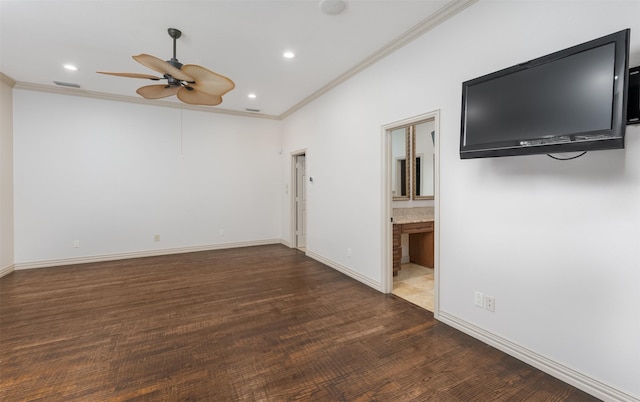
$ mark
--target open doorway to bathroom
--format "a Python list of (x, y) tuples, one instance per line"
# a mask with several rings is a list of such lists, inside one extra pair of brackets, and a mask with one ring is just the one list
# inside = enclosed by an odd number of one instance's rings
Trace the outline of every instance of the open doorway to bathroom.
[(384, 187), (383, 203), (385, 210), (385, 242), (383, 246), (387, 252), (383, 254), (387, 263), (385, 290), (437, 314), (438, 260), (437, 241), (438, 179), (439, 110), (383, 126), (384, 162)]

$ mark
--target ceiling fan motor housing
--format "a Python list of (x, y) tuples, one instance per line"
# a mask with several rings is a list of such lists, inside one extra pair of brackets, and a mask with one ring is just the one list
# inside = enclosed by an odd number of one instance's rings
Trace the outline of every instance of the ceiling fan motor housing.
[(180, 69), (182, 68), (183, 64), (179, 62), (176, 58), (172, 58), (171, 60), (167, 60), (167, 64), (168, 63), (177, 68)]

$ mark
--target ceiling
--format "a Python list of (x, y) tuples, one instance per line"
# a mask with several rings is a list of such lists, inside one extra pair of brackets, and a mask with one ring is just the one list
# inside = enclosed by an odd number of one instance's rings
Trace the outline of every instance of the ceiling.
[[(182, 37), (177, 40), (177, 58), (184, 64), (198, 64), (232, 79), (237, 87), (223, 97), (223, 103), (215, 108), (225, 112), (249, 113), (247, 108), (264, 117), (283, 117), (343, 80), (416, 37), (473, 2), (469, 0), (349, 0), (346, 10), (336, 16), (321, 12), (319, 0), (226, 0), (206, 1), (181, 0), (175, 1), (113, 0), (0, 0), (0, 71), (16, 82), (16, 86), (53, 90), (56, 81), (78, 84), (80, 89), (63, 89), (67, 91), (141, 98), (134, 92), (138, 87), (155, 83), (147, 80), (101, 75), (97, 71), (156, 74), (130, 57), (145, 52), (168, 61), (173, 54), (172, 41), (166, 30), (171, 27), (181, 29)], [(283, 58), (284, 51), (295, 52), (293, 60)], [(77, 65), (78, 71), (66, 71), (64, 64)], [(175, 96), (162, 101), (179, 102)], [(247, 97), (255, 93), (255, 100)]]

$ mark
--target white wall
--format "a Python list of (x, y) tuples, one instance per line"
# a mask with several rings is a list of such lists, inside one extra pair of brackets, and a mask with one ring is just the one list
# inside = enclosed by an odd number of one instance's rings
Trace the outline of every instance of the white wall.
[[(140, 252), (160, 253), (164, 250), (276, 241), (281, 239), (280, 148), (281, 122), (170, 108), (21, 90), (14, 90), (15, 204), (15, 258), (18, 268), (44, 261), (49, 263), (94, 256), (106, 256)], [(72, 247), (75, 240), (80, 241), (80, 248)], [(156, 234), (160, 234), (160, 242), (153, 241)]]
[[(306, 148), (307, 175), (315, 178), (308, 186), (307, 249), (311, 255), (346, 270), (378, 289), (383, 278), (381, 205), (382, 149), (381, 126), (440, 108), (440, 316), (508, 342), (615, 391), (640, 398), (640, 237), (640, 126), (628, 127), (626, 150), (592, 152), (572, 162), (560, 162), (541, 156), (460, 161), (458, 151), (461, 82), (521, 62), (628, 27), (632, 28), (632, 65), (640, 65), (640, 2), (636, 1), (482, 1), (338, 87), (281, 122), (188, 111), (158, 107), (19, 90), (14, 91), (15, 262), (19, 265), (90, 257), (291, 238), (290, 196), (283, 193), (291, 183), (291, 153)], [(495, 313), (473, 307), (473, 294), (476, 289), (496, 298)], [(3, 164), (2, 193), (8, 191)], [(153, 242), (154, 234), (161, 234), (161, 242)], [(80, 240), (80, 248), (72, 248), (73, 240)]]
[[(381, 219), (381, 126), (440, 108), (441, 112), (440, 137), (441, 176), (440, 201), (440, 317), (527, 353), (530, 358), (549, 363), (548, 372), (559, 368), (585, 388), (603, 398), (640, 398), (640, 239), (640, 126), (628, 127), (626, 150), (592, 152), (571, 162), (556, 161), (543, 155), (462, 161), (459, 157), (461, 82), (626, 28), (632, 28), (631, 65), (640, 65), (640, 1), (482, 1), (285, 119), (284, 154), (298, 148), (307, 148), (307, 173), (315, 179), (308, 192), (308, 251), (378, 284), (383, 275), (380, 246), (383, 237)], [(495, 297), (495, 313), (473, 306), (474, 290)], [(288, 164), (283, 164), (285, 183), (289, 178)], [(285, 211), (283, 227), (287, 229), (289, 215)], [(346, 248), (353, 248), (353, 257), (347, 257)]]
[(13, 268), (14, 260), (14, 254), (13, 191), (13, 110), (12, 89), (10, 85), (0, 78), (0, 276)]

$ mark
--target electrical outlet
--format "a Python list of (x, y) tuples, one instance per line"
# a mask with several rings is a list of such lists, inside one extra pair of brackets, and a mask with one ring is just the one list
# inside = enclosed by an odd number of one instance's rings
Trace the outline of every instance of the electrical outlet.
[(222, 236), (220, 237), (224, 236), (224, 229), (220, 229), (219, 232), (219, 236)]
[(74, 240), (73, 243), (73, 248), (79, 248), (79, 240)]
[(347, 252), (348, 257), (351, 257), (352, 255), (352, 250), (353, 249), (349, 248), (348, 247)]
[(159, 242), (160, 240), (160, 236), (161, 235), (157, 234), (155, 235), (154, 236), (154, 242)]
[(485, 305), (487, 310), (493, 312), (495, 312), (495, 298), (489, 296), (485, 296)]
[(484, 297), (483, 293), (476, 291), (474, 301), (476, 306), (482, 308), (484, 305)]

